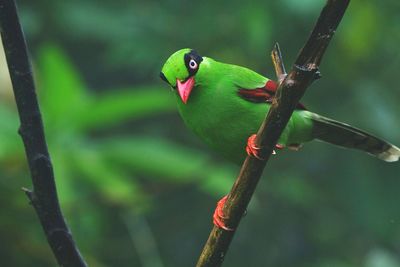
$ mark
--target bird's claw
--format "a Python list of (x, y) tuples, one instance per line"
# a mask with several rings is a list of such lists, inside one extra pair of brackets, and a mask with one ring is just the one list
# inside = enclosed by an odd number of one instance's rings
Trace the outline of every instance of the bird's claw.
[[(249, 156), (252, 156), (260, 160), (266, 160), (263, 158), (259, 155), (260, 147), (258, 147), (255, 143), (256, 134), (252, 134), (248, 139), (247, 145), (246, 147), (246, 151)], [(276, 151), (273, 151), (273, 155), (275, 152)]]
[[(252, 156), (260, 160), (265, 160), (265, 158), (261, 157), (259, 154), (259, 152), (261, 148), (256, 145), (255, 142), (256, 134), (252, 134), (248, 139), (247, 145), (246, 147), (246, 151), (249, 156)], [(284, 148), (284, 145), (280, 144), (276, 144), (275, 147), (276, 149), (280, 150)], [(274, 151), (273, 149), (272, 154), (275, 155), (276, 153), (275, 149)]]
[(227, 197), (228, 196), (224, 196), (221, 200), (218, 201), (213, 217), (213, 222), (215, 226), (224, 230), (229, 231), (234, 231), (234, 229), (226, 226), (224, 220), (228, 219), (227, 218), (224, 214), (223, 210)]
[(284, 149), (285, 146), (281, 144), (280, 145), (279, 143), (275, 145), (275, 148), (279, 150)]

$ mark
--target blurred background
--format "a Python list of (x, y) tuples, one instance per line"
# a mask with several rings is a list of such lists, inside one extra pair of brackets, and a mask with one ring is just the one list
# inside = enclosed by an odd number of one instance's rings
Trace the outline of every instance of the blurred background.
[[(173, 93), (158, 77), (161, 66), (170, 54), (181, 48), (189, 47), (218, 60), (249, 67), (271, 78), (275, 76), (269, 54), (275, 42), (280, 42), (287, 68), (291, 65), (313, 26), (325, 0), (241, 1), (203, 1), (43, 0), (18, 0), (20, 15), (30, 50), (47, 138), (55, 170), (58, 189), (63, 211), (81, 251), (91, 266), (185, 267), (194, 265), (212, 226), (211, 219), (216, 201), (228, 192), (238, 172), (238, 167), (227, 162), (204, 146), (183, 124), (176, 110)], [(233, 241), (224, 266), (373, 267), (400, 267), (400, 164), (383, 162), (367, 155), (313, 141), (298, 152), (284, 151), (272, 159)], [(352, 124), (400, 145), (400, 87), (397, 80), (400, 67), (400, 4), (399, 0), (369, 1), (353, 0), (326, 54), (321, 67), (323, 78), (313, 84), (302, 101), (310, 110)], [(3, 52), (1, 48), (0, 60), (0, 257), (2, 266), (55, 266), (56, 262), (49, 248), (35, 213), (20, 189), (31, 185), (22, 143), (17, 133), (19, 124)]]

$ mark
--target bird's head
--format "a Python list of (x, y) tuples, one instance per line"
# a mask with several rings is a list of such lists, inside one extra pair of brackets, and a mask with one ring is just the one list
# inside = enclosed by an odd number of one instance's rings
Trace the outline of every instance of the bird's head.
[(160, 73), (161, 79), (170, 84), (173, 88), (177, 90), (182, 101), (186, 104), (189, 98), (191, 92), (195, 84), (195, 76), (199, 69), (203, 58), (194, 50), (186, 48), (188, 49), (182, 49), (176, 52), (169, 57), (165, 63)]

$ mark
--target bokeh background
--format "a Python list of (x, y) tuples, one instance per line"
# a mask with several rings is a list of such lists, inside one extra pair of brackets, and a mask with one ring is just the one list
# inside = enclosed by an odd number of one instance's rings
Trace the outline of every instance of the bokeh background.
[[(202, 54), (219, 60), (249, 67), (272, 78), (274, 73), (269, 54), (275, 42), (280, 42), (288, 68), (308, 36), (325, 0), (239, 1), (204, 1), (42, 0), (18, 0), (21, 18), (30, 50), (48, 142), (54, 166), (63, 211), (81, 251), (91, 266), (185, 267), (194, 265), (211, 228), (211, 217), (217, 200), (228, 192), (238, 172), (238, 167), (231, 164), (209, 150), (184, 126), (175, 108), (173, 92), (157, 77), (162, 64), (171, 53), (183, 47), (195, 48)], [(400, 164), (383, 162), (362, 153), (342, 149), (314, 141), (298, 152), (283, 152), (272, 159), (235, 237), (224, 266), (373, 267), (400, 267)], [(400, 146), (400, 93), (398, 81), (400, 66), (400, 2), (396, 0), (353, 0), (326, 54), (321, 67), (323, 78), (312, 85), (303, 100), (309, 109), (365, 129)], [(22, 192), (20, 187), (31, 187), (21, 140), (17, 134), (18, 119), (2, 50), (0, 58), (0, 266), (56, 266), (55, 262), (33, 209)]]

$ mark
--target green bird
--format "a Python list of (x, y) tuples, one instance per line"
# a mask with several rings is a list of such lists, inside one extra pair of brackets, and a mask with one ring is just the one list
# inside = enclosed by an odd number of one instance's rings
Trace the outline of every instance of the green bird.
[[(257, 157), (257, 148), (254, 144), (254, 136), (266, 115), (270, 107), (278, 85), (273, 81), (245, 67), (219, 62), (210, 58), (201, 56), (193, 49), (182, 49), (171, 55), (165, 63), (160, 74), (161, 79), (168, 83), (176, 92), (179, 112), (186, 125), (208, 145), (228, 159), (239, 164), (242, 163), (247, 154)], [(399, 148), (366, 132), (341, 122), (330, 119), (309, 111), (301, 104), (299, 104), (290, 119), (277, 144), (276, 149), (290, 148), (297, 150), (304, 143), (316, 139), (340, 146), (364, 151), (385, 161), (391, 162), (399, 160), (400, 154)], [(223, 201), (217, 205), (216, 215), (214, 213), (214, 223), (221, 228), (227, 229), (221, 221)]]
[[(242, 163), (246, 155), (246, 146), (248, 138), (257, 131), (270, 107), (271, 102), (277, 88), (275, 82), (247, 68), (230, 64), (222, 63), (207, 57), (200, 56), (194, 49), (181, 49), (170, 56), (165, 63), (160, 74), (161, 78), (175, 90), (180, 114), (186, 125), (208, 145), (233, 162)], [(400, 154), (399, 148), (366, 132), (341, 122), (330, 119), (309, 111), (300, 103), (294, 112), (278, 142), (277, 148), (298, 148), (304, 143), (316, 139), (340, 146), (364, 151), (385, 161), (391, 162), (399, 160)]]

